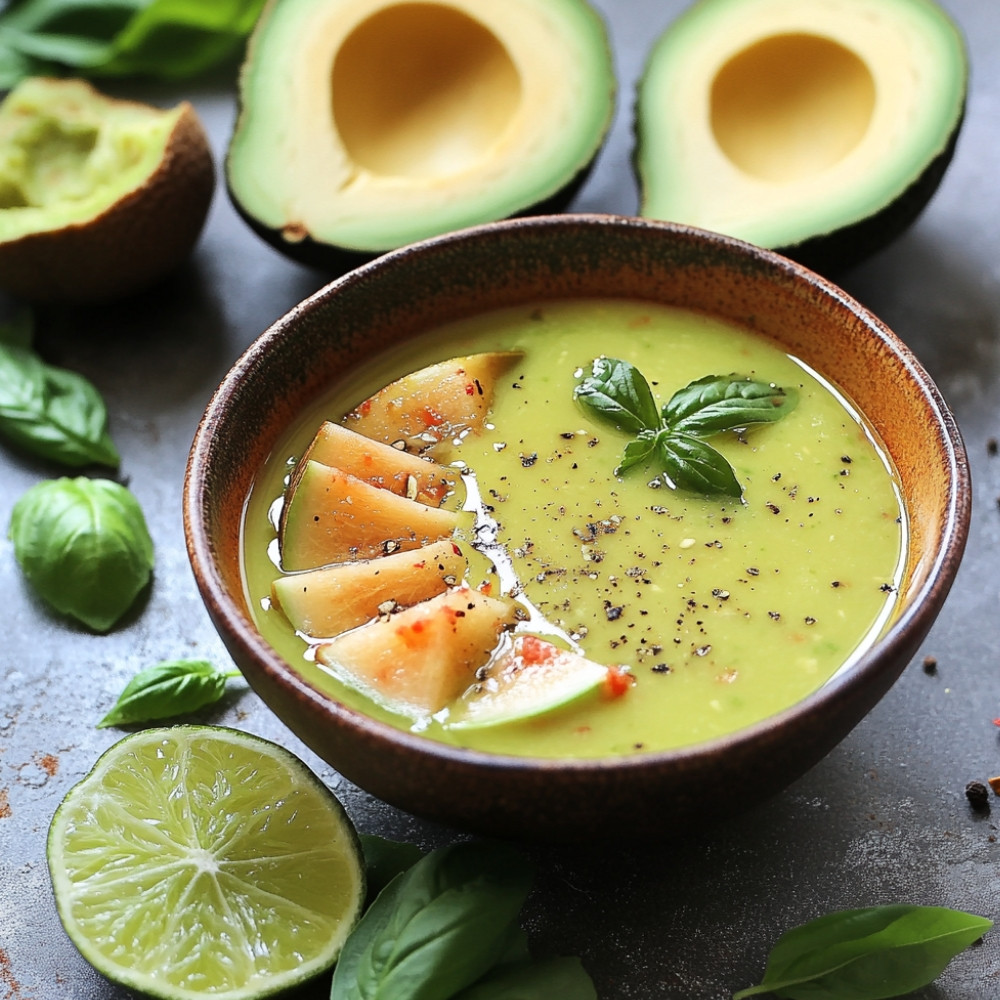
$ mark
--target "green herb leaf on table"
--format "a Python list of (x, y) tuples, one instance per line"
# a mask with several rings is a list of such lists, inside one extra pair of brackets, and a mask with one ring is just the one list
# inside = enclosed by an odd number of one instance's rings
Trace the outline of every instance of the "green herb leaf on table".
[(491, 974), (468, 989), (456, 995), (453, 1000), (562, 1000), (597, 1000), (597, 994), (592, 981), (578, 958), (554, 958), (499, 968), (495, 975)]
[(477, 982), (510, 955), (511, 948), (522, 936), (517, 919), (531, 885), (532, 869), (525, 859), (510, 847), (480, 843), (458, 843), (431, 852), (390, 882), (374, 901), (348, 939), (335, 968), (330, 1000), (387, 1000), (401, 996), (411, 1000), (448, 1000)]
[(107, 632), (127, 610), (150, 579), (153, 566), (153, 546), (139, 502), (125, 487), (106, 479), (63, 478), (41, 482), (24, 493), (13, 508), (8, 534), (13, 542), (15, 558), (35, 591), (59, 612), (72, 616), (98, 632)]
[(740, 431), (755, 424), (775, 422), (797, 406), (797, 392), (736, 375), (701, 377), (680, 390), (658, 411), (649, 383), (631, 363), (603, 357), (592, 361), (592, 373), (576, 385), (573, 396), (595, 417), (635, 436), (626, 446), (615, 474), (620, 475), (637, 466), (659, 465), (665, 485), (710, 496), (742, 497), (742, 489), (729, 462), (719, 451), (706, 443), (703, 439), (727, 431)]
[(171, 79), (190, 77), (205, 70), (234, 53), (255, 24), (265, 0), (23, 0), (0, 11), (0, 88), (10, 88), (26, 76), (50, 73), (56, 65), (89, 77), (141, 75)]
[(372, 834), (360, 834), (360, 839), (366, 864), (368, 893), (370, 901), (398, 875), (406, 871), (424, 856), (425, 852), (414, 844), (395, 841)]
[(107, 408), (99, 392), (88, 380), (70, 371), (45, 364), (30, 348), (30, 330), (20, 321), (0, 331), (0, 436), (27, 451), (69, 467), (78, 467), (95, 464), (117, 467), (121, 459), (109, 433)]
[(240, 671), (221, 671), (209, 661), (185, 659), (163, 662), (138, 672), (128, 683), (109, 712), (97, 724), (98, 728), (153, 721), (189, 713), (216, 702), (223, 696), (228, 678), (240, 676)]
[(833, 912), (782, 934), (770, 955), (761, 984), (735, 993), (732, 1000), (767, 994), (791, 1000), (884, 1000), (902, 996), (933, 982), (955, 956), (975, 942), (993, 925), (989, 919), (949, 908), (900, 904)]

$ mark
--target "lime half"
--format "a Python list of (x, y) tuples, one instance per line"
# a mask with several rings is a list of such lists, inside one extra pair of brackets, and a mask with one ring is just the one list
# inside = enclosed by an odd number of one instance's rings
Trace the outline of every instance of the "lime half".
[(103, 975), (132, 990), (162, 998), (244, 998), (265, 996), (303, 982), (331, 967), (361, 912), (365, 891), (364, 867), (357, 835), (341, 804), (297, 757), (275, 744), (236, 730), (200, 726), (179, 726), (146, 730), (123, 739), (103, 754), (89, 775), (71, 789), (53, 817), (48, 839), (48, 862), (59, 915), (68, 934), (83, 956)]

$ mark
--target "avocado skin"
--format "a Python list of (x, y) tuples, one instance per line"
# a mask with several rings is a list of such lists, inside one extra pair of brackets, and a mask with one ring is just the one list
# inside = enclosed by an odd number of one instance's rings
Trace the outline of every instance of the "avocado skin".
[[(279, 231), (264, 225), (245, 210), (227, 182), (227, 190), (231, 204), (250, 229), (275, 249), (296, 262), (335, 278), (340, 276), (388, 252), (389, 248), (382, 251), (361, 251), (325, 243), (307, 237), (295, 243), (285, 240)], [(589, 162), (562, 188), (540, 202), (508, 217), (515, 218), (559, 214), (567, 210), (591, 174), (600, 151), (599, 147)]]
[(935, 193), (954, 154), (965, 115), (965, 102), (950, 136), (947, 145), (928, 165), (919, 177), (893, 201), (875, 214), (826, 234), (819, 235), (794, 245), (776, 248), (776, 252), (788, 257), (823, 275), (835, 275), (863, 261), (889, 245), (915, 221)]

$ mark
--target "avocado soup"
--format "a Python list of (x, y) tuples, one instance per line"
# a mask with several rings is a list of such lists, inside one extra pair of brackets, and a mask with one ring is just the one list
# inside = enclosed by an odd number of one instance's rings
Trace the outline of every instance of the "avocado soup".
[[(635, 300), (581, 300), (516, 307), (457, 322), (430, 332), (363, 364), (298, 421), (261, 472), (248, 501), (244, 525), (245, 578), (249, 604), (263, 636), (315, 686), (363, 712), (434, 739), (497, 753), (558, 757), (592, 757), (667, 749), (704, 741), (750, 725), (799, 701), (859, 656), (890, 621), (905, 552), (905, 520), (891, 464), (863, 419), (834, 387), (765, 338), (702, 315)], [(490, 417), (482, 431), (434, 446), (433, 459), (464, 474), (467, 487), (445, 502), (458, 506), (477, 490), (521, 589), (549, 626), (589, 659), (626, 668), (634, 683), (618, 698), (594, 695), (529, 720), (477, 729), (449, 726), (449, 711), (418, 718), (389, 711), (314, 661), (314, 642), (295, 632), (268, 596), (278, 568), (277, 527), (288, 475), (323, 419), (337, 420), (392, 379), (446, 358), (493, 350), (520, 350), (524, 355), (497, 383)], [(653, 466), (614, 474), (630, 435), (595, 420), (574, 398), (574, 388), (595, 358), (606, 355), (629, 361), (646, 375), (659, 406), (693, 379), (734, 372), (798, 391), (797, 407), (777, 423), (713, 436), (710, 443), (728, 459), (744, 492), (742, 499), (706, 498), (669, 488)], [(467, 584), (499, 586), (494, 566), (472, 552)], [(455, 538), (474, 549), (472, 532), (460, 528)]]

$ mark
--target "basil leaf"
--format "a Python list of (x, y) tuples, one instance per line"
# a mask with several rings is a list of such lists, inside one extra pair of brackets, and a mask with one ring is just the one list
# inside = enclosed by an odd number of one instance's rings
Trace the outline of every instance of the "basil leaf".
[(978, 939), (992, 926), (992, 920), (944, 907), (893, 905), (834, 912), (782, 934), (771, 953), (761, 985), (736, 992), (732, 1000), (768, 993), (791, 1000), (882, 1000), (902, 996), (931, 983), (954, 957)]
[(555, 958), (507, 967), (487, 977), (456, 996), (454, 1000), (565, 1000), (597, 1000), (597, 994), (591, 979), (578, 958)]
[(222, 698), (228, 677), (239, 676), (239, 671), (223, 672), (206, 660), (177, 660), (164, 662), (138, 672), (128, 683), (109, 712), (97, 723), (97, 728), (152, 721), (193, 712)]
[(366, 865), (368, 896), (371, 901), (394, 878), (410, 868), (424, 856), (425, 852), (415, 845), (393, 841), (376, 835), (362, 834), (360, 838)]
[(627, 362), (603, 357), (594, 360), (592, 364), (592, 374), (584, 379), (575, 387), (574, 397), (596, 416), (614, 424), (622, 430), (638, 432), (644, 429), (657, 430), (661, 425), (653, 395), (645, 378), (636, 367)]
[(615, 474), (619, 475), (638, 465), (649, 463), (658, 453), (658, 433), (650, 430), (644, 430), (639, 432), (638, 436), (626, 445), (621, 461), (615, 470)]
[(512, 940), (520, 933), (516, 921), (530, 887), (532, 869), (521, 855), (504, 845), (460, 843), (433, 851), (395, 879), (382, 891), (347, 940), (334, 971), (330, 1000), (447, 1000), (474, 983), (508, 953)]
[(255, 24), (265, 0), (26, 0), (0, 12), (0, 84), (10, 88), (25, 76), (42, 73), (54, 62), (92, 76), (117, 76), (139, 74), (174, 79), (199, 73), (234, 53)]
[(743, 492), (731, 466), (722, 454), (700, 439), (687, 435), (667, 433), (657, 436), (657, 448), (667, 485), (708, 496), (724, 496), (736, 499), (741, 497)]
[(135, 15), (115, 40), (112, 53), (107, 60), (92, 68), (101, 75), (123, 75), (142, 74), (174, 79), (192, 76), (205, 70), (235, 52), (255, 24), (265, 0), (153, 0)]
[(0, 343), (12, 344), (27, 349), (31, 348), (34, 336), (34, 325), (32, 313), (28, 308), (20, 311), (11, 319), (0, 325)]
[(698, 436), (709, 436), (716, 433), (742, 428), (752, 424), (777, 421), (793, 409), (798, 401), (797, 393), (770, 384), (734, 375), (730, 376), (707, 376), (697, 380), (675, 393), (663, 408), (663, 421), (672, 431)]
[(107, 409), (98, 390), (82, 376), (66, 370), (47, 365), (30, 349), (3, 338), (0, 342), (0, 436), (30, 452), (71, 467), (99, 464), (117, 467), (120, 457), (109, 433)]
[(123, 614), (150, 579), (153, 563), (153, 547), (139, 503), (126, 488), (112, 481), (80, 477), (45, 481), (29, 489), (13, 507), (9, 531), (16, 559), (30, 584), (40, 596), (60, 612), (72, 616), (98, 632), (107, 632)]

